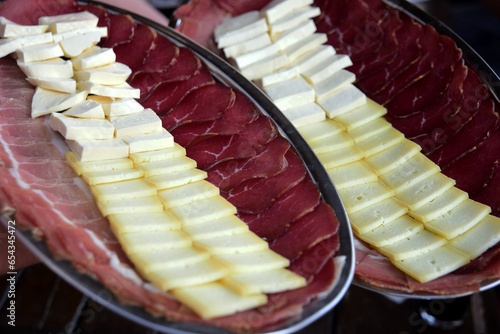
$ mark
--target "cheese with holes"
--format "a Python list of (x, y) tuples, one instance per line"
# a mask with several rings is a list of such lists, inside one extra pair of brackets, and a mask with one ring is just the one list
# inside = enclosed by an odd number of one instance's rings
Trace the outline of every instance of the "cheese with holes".
[[(357, 146), (364, 152), (368, 162), (370, 163), (370, 160), (368, 158), (393, 146), (405, 139), (403, 134), (397, 130), (391, 127), (373, 136), (357, 142)], [(377, 171), (378, 174), (383, 174), (379, 171)], [(389, 170), (394, 170), (393, 168)]]
[(104, 119), (91, 119), (70, 117), (59, 113), (52, 113), (49, 122), (50, 127), (54, 130), (60, 132), (65, 139), (70, 140), (86, 140), (109, 139), (113, 139), (115, 130), (112, 124), (108, 121)]
[(385, 223), (374, 229), (357, 236), (364, 241), (375, 247), (381, 247), (392, 244), (407, 238), (423, 230), (424, 226), (419, 222), (406, 215), (399, 217), (392, 221)]
[(353, 146), (346, 147), (341, 149), (320, 154), (316, 155), (322, 164), (327, 170), (346, 164), (357, 161), (363, 158), (364, 156), (363, 152), (353, 145)]
[(383, 200), (350, 214), (349, 217), (351, 225), (354, 231), (360, 234), (366, 233), (384, 224), (386, 224), (404, 215), (408, 212), (408, 208), (400, 202), (392, 197)]
[(276, 293), (288, 290), (297, 289), (306, 285), (306, 281), (305, 278), (286, 269), (281, 268), (279, 269), (269, 270), (264, 273), (254, 272), (230, 274), (222, 279), (222, 282), (240, 294), (246, 296), (261, 293)]
[(338, 190), (339, 195), (342, 200), (346, 210), (350, 214), (365, 208), (385, 199), (393, 196), (393, 191), (378, 181), (375, 181), (345, 188)]
[(203, 181), (194, 182), (178, 187), (167, 189), (160, 191), (158, 195), (164, 204), (165, 208), (169, 208), (174, 207), (181, 205), (185, 205), (190, 203), (196, 201), (219, 195), (219, 190), (216, 186), (205, 180), (201, 180)]
[(159, 212), (128, 213), (122, 214), (114, 214), (107, 217), (113, 230), (117, 234), (122, 234), (144, 232), (166, 231), (177, 230), (181, 230), (181, 223), (177, 218), (167, 211), (161, 211)]
[(102, 161), (112, 159), (127, 158), (129, 154), (129, 148), (127, 144), (117, 137), (112, 139), (104, 140), (68, 140), (66, 141), (69, 147), (74, 153), (80, 161), (86, 162), (93, 161)]
[(171, 208), (172, 213), (178, 217), (186, 226), (191, 225), (199, 224), (218, 219), (231, 215), (236, 214), (236, 208), (229, 202), (221, 196), (215, 196), (192, 202), (188, 204), (178, 206)]
[[(366, 158), (367, 163), (380, 175), (386, 173), (402, 164), (420, 151), (420, 146), (409, 140), (402, 140), (391, 146)], [(386, 127), (382, 132), (387, 133), (386, 131), (395, 132), (388, 130), (390, 127)], [(387, 146), (390, 142), (383, 143)], [(365, 128), (361, 126), (355, 129)], [(368, 142), (366, 142), (364, 146), (368, 146)], [(370, 124), (376, 121), (373, 121), (367, 124)], [(376, 137), (381, 133), (377, 133)], [(367, 138), (366, 140), (368, 141), (371, 139)], [(398, 138), (396, 134), (395, 138)], [(388, 124), (388, 122), (384, 121)]]
[(491, 247), (497, 244), (500, 240), (500, 218), (492, 215), (488, 215), (482, 220), (474, 226), (467, 232), (448, 241), (450, 246), (468, 255), (471, 260), (481, 255)]
[(417, 256), (436, 249), (446, 244), (448, 240), (424, 229), (417, 233), (411, 235), (395, 243), (378, 248), (377, 249), (380, 253), (388, 257), (393, 260), (398, 261), (408, 259), (412, 257)]
[(142, 197), (154, 196), (158, 194), (155, 186), (147, 182), (144, 178), (128, 180), (118, 182), (99, 184), (90, 187), (92, 193), (99, 202), (114, 200), (127, 199)]
[(455, 185), (455, 181), (441, 173), (437, 173), (425, 179), (396, 194), (396, 197), (413, 211), (440, 196), (446, 191)]
[(337, 190), (342, 189), (353, 186), (367, 183), (377, 181), (378, 179), (377, 175), (362, 161), (358, 161), (347, 164), (328, 170), (327, 171), (328, 174), (335, 186)]
[(428, 203), (410, 212), (410, 215), (416, 219), (424, 223), (432, 220), (440, 216), (445, 214), (464, 201), (468, 198), (468, 194), (465, 192), (455, 187), (452, 187), (445, 192), (440, 196), (436, 198)]

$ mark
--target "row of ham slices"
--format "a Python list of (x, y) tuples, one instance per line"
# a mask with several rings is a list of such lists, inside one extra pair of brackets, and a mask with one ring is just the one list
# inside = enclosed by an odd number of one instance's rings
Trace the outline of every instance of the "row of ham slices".
[[(338, 53), (347, 53), (355, 64), (348, 69), (356, 74), (356, 85), (375, 101), (387, 107), (388, 112), (386, 118), (407, 137), (421, 145), (425, 154), (440, 166), (444, 174), (456, 180), (458, 187), (468, 192), (471, 198), (490, 206), (494, 215), (498, 216), (499, 211), (498, 199), (497, 165), (498, 155), (498, 103), (491, 95), (476, 72), (466, 64), (461, 52), (450, 38), (439, 34), (432, 27), (418, 23), (406, 14), (389, 7), (378, 0), (330, 1), (315, 1), (322, 14), (314, 20), (319, 32), (328, 35), (328, 44), (334, 46)], [(422, 292), (443, 294), (477, 290), (482, 283), (499, 277), (499, 245), (495, 246), (468, 265), (453, 273), (428, 283), (422, 284), (401, 273), (386, 260), (359, 243), (357, 249), (357, 262), (356, 273), (359, 278), (375, 286), (411, 292)], [(259, 10), (270, 2), (265, 0), (239, 2), (237, 6), (227, 1), (206, 1), (192, 2), (178, 9), (174, 15), (182, 21), (177, 29), (214, 50), (214, 43), (206, 28), (216, 27), (226, 16), (234, 16), (254, 10)], [(201, 20), (202, 24), (194, 25), (194, 20)], [(204, 26), (203, 32), (196, 28)]]

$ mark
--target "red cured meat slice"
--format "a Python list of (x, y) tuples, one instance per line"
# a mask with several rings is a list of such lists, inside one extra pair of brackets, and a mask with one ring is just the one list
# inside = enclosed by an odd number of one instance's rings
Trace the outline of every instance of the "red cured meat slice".
[(176, 62), (178, 57), (180, 53), (180, 48), (174, 44), (174, 43), (160, 35), (156, 39), (151, 49), (150, 49), (146, 59), (142, 65), (135, 70), (131, 77), (132, 79), (140, 73), (143, 72), (162, 72), (166, 70)]
[(451, 138), (445, 143), (427, 156), (437, 164), (445, 168), (450, 162), (471, 149), (489, 136), (491, 132), (497, 130), (499, 123), (499, 115), (495, 108), (494, 100), (491, 99), (483, 101), (477, 113)]
[(320, 16), (316, 18), (316, 24), (318, 32), (328, 33), (335, 29), (339, 21), (342, 17), (342, 13), (347, 13), (346, 8), (348, 4), (348, 0), (338, 0), (334, 1), (328, 0), (318, 0), (314, 2), (321, 10)]
[(490, 176), (483, 186), (473, 198), (473, 199), (482, 203), (490, 206), (492, 210), (492, 215), (500, 216), (500, 196), (498, 196), (498, 189), (500, 189), (500, 161), (494, 162)]
[[(61, 155), (57, 148), (53, 146), (48, 146), (44, 143), (37, 143), (29, 145), (21, 145), (11, 146), (9, 149), (12, 154), (18, 161), (23, 162), (28, 162), (32, 163), (49, 161), (54, 160), (61, 160), (65, 159)], [(11, 156), (0, 152), (0, 161), (6, 162), (10, 160), (9, 157)]]
[(209, 85), (214, 84), (214, 80), (210, 73), (207, 69), (202, 68), (199, 72), (186, 80), (167, 82), (161, 82), (154, 87), (147, 97), (144, 98), (140, 103), (146, 108), (151, 108), (159, 115), (166, 113), (192, 91), (199, 88)]
[[(5, 1), (0, 4), (0, 16), (3, 16), (10, 20), (19, 24), (30, 25), (38, 24), (38, 18), (41, 16), (46, 16), (63, 14), (73, 12), (77, 10), (77, 8), (73, 0), (63, 0), (50, 3), (44, 0), (18, 0), (14, 1)], [(25, 9), (29, 8), (29, 10)]]
[[(82, 5), (78, 5), (78, 11), (87, 11), (94, 14), (95, 15), (99, 18), (98, 25), (98, 26), (103, 27), (108, 27), (110, 24), (110, 20), (109, 13), (103, 7), (92, 5), (80, 4)], [(104, 38), (100, 41), (103, 43), (106, 38)]]
[[(116, 61), (126, 64), (133, 70), (142, 65), (147, 56), (150, 49), (154, 46), (154, 42), (157, 37), (157, 32), (143, 24), (136, 24), (133, 37), (129, 42), (116, 45), (113, 49), (116, 55)], [(130, 52), (133, 48), (134, 52)]]
[(190, 157), (197, 161), (198, 168), (207, 169), (223, 161), (228, 160), (247, 158), (253, 157), (259, 152), (262, 147), (277, 137), (277, 129), (273, 126), (272, 121), (268, 118), (263, 116), (246, 126), (239, 134), (228, 136), (221, 135), (213, 137), (191, 144), (186, 147), (186, 154)]
[(269, 0), (252, 0), (254, 1), (246, 0), (236, 0), (238, 1), (230, 0), (215, 0), (214, 2), (222, 8), (229, 12), (233, 16), (241, 14), (249, 11), (256, 10), (260, 10), (271, 1)]
[(285, 156), (288, 166), (284, 171), (272, 177), (266, 178), (251, 179), (241, 183), (230, 191), (221, 193), (227, 200), (237, 207), (239, 213), (256, 214), (261, 212), (268, 208), (273, 202), (285, 192), (296, 185), (304, 179), (306, 175), (306, 171), (303, 167), (302, 161), (298, 155), (292, 150), (288, 150)]
[(439, 101), (431, 105), (422, 111), (403, 118), (393, 117), (387, 114), (386, 116), (393, 126), (410, 138), (415, 137), (424, 133), (430, 132), (442, 125), (451, 115), (456, 115), (463, 99), (463, 85), (469, 69), (462, 60), (455, 69), (449, 87)]
[(372, 252), (365, 256), (364, 259), (356, 264), (355, 275), (363, 281), (376, 286), (384, 288), (393, 289), (393, 288), (402, 291), (411, 292), (408, 286), (407, 280), (407, 276), (392, 265), (388, 259), (372, 251)]
[(305, 251), (325, 239), (337, 234), (339, 223), (331, 207), (324, 203), (320, 203), (315, 209), (292, 224), (285, 234), (273, 241), (270, 245), (271, 249), (288, 258), (293, 259), (299, 256)]
[(443, 46), (443, 51), (439, 58), (440, 60), (436, 62), (430, 72), (407, 88), (403, 91), (396, 95), (391, 97), (386, 105), (389, 115), (396, 117), (404, 117), (412, 114), (436, 102), (447, 90), (453, 76), (454, 70), (462, 56), (462, 52), (457, 47), (454, 41), (450, 38), (446, 36), (441, 36), (440, 40)]
[(319, 205), (320, 199), (319, 194), (312, 180), (306, 179), (291, 189), (286, 192), (273, 203), (273, 205), (261, 213), (253, 215), (238, 213), (239, 217), (248, 224), (249, 228), (255, 233), (269, 242), (277, 238), (287, 231), (291, 224), (313, 210)]
[(232, 135), (240, 133), (244, 128), (245, 126), (254, 121), (259, 117), (259, 114), (249, 99), (240, 92), (234, 91), (235, 95), (234, 104), (224, 112), (221, 117), (211, 122), (200, 122), (185, 124), (170, 132), (176, 139), (176, 141), (183, 146), (187, 146), (196, 141), (204, 139), (207, 137), (217, 135)]
[(12, 124), (0, 126), (0, 130), (2, 133), (2, 138), (8, 142), (12, 145), (26, 145), (38, 143), (43, 142), (50, 142), (53, 134), (47, 127), (44, 123), (40, 122), (29, 122), (20, 126)]
[(228, 191), (243, 182), (252, 178), (267, 177), (271, 177), (283, 171), (287, 166), (287, 161), (284, 156), (290, 147), (289, 143), (281, 137), (277, 137), (265, 146), (254, 156), (244, 159), (233, 159), (222, 162), (207, 170), (208, 175), (207, 180), (218, 187), (223, 191)]
[(136, 24), (132, 17), (127, 15), (117, 14), (109, 14), (108, 36), (104, 42), (102, 46), (109, 48), (113, 48), (120, 44), (127, 43), (133, 38)]
[(189, 93), (184, 100), (174, 107), (166, 114), (162, 115), (162, 121), (163, 127), (169, 131), (173, 131), (176, 127), (193, 122), (201, 122), (212, 121), (221, 117), (225, 110), (229, 108), (233, 105), (235, 97), (233, 90), (221, 84), (215, 83), (215, 84), (199, 88)]

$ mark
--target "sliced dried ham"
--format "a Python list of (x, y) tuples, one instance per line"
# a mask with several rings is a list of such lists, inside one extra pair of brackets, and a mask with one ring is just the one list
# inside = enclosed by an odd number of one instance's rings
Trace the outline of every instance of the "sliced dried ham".
[(0, 5), (0, 16), (3, 16), (16, 23), (26, 25), (31, 25), (38, 24), (38, 17), (44, 16), (64, 14), (77, 11), (77, 6), (73, 0), (63, 0), (50, 4), (43, 0), (19, 0), (15, 1), (3, 1)]
[(490, 176), (485, 182), (482, 187), (474, 197), (475, 200), (490, 206), (492, 210), (492, 214), (498, 216), (500, 215), (500, 196), (498, 196), (498, 189), (500, 189), (500, 161), (496, 161), (492, 167), (492, 172), (491, 170)]
[[(133, 37), (127, 42), (114, 46), (113, 49), (116, 55), (116, 61), (118, 62), (127, 64), (133, 70), (141, 66), (146, 58), (149, 52), (155, 44), (154, 42), (157, 36), (157, 32), (143, 24), (136, 24)], [(134, 52), (130, 52), (133, 48)]]
[(135, 27), (136, 23), (131, 16), (118, 14), (110, 14), (107, 27), (108, 27), (108, 35), (106, 39), (103, 44), (103, 46), (109, 48), (113, 48), (120, 44), (125, 44), (132, 40), (135, 31)]

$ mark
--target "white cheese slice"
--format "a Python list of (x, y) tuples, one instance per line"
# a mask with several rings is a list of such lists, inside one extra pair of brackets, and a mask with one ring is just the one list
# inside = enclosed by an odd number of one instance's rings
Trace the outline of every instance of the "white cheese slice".
[(290, 30), (302, 24), (308, 20), (320, 15), (321, 13), (321, 9), (317, 7), (305, 6), (307, 7), (302, 7), (295, 10), (274, 22), (270, 26), (270, 30), (269, 32), (272, 37)]
[(135, 153), (166, 149), (170, 147), (173, 147), (174, 143), (173, 137), (165, 128), (160, 132), (150, 133), (132, 136), (125, 137), (121, 138), (129, 145), (129, 150), (131, 154)]
[(295, 44), (316, 32), (316, 26), (313, 20), (309, 19), (304, 24), (297, 26), (292, 29), (274, 37), (273, 42), (278, 45), (281, 51), (282, 51)]
[[(404, 139), (384, 150), (365, 158), (366, 161), (379, 175), (384, 174), (397, 167), (422, 150), (419, 145), (414, 143), (413, 141)], [(378, 136), (386, 131), (388, 131), (389, 127), (384, 126), (382, 131), (374, 134), (374, 136)], [(383, 119), (383, 124), (390, 124)], [(369, 137), (362, 140), (370, 141)], [(362, 126), (355, 129), (366, 128)], [(372, 122), (366, 124), (368, 125), (376, 121), (372, 121)]]
[(78, 75), (77, 80), (84, 80), (111, 85), (120, 83), (122, 82), (115, 83), (115, 78), (103, 83), (102, 80), (97, 80), (100, 82), (89, 80), (92, 75), (96, 77), (99, 72), (103, 76), (103, 72), (116, 77), (118, 74), (125, 75), (127, 72), (130, 76), (131, 70), (127, 65), (120, 63), (116, 63), (116, 55), (112, 48), (102, 48), (95, 46), (90, 50), (73, 59), (72, 60), (75, 71), (75, 76)]
[(273, 23), (286, 16), (295, 10), (303, 7), (312, 5), (313, 1), (311, 0), (273, 0), (262, 9), (261, 11), (265, 16), (268, 22), (272, 25)]
[(236, 273), (259, 272), (265, 275), (265, 271), (278, 269), (288, 267), (290, 262), (288, 259), (269, 249), (259, 250), (259, 251), (240, 253), (219, 254), (213, 259), (228, 267), (231, 273)]
[(327, 118), (326, 120), (312, 124), (300, 127), (297, 129), (300, 134), (305, 140), (308, 143), (312, 143), (316, 141), (324, 139), (344, 131), (343, 127), (334, 121)]
[(91, 32), (99, 33), (101, 37), (107, 37), (108, 35), (108, 31), (107, 27), (84, 27), (86, 28), (81, 28), (75, 29), (61, 33), (53, 34), (53, 40), (58, 43), (67, 38), (69, 38), (78, 35)]
[(375, 247), (381, 247), (389, 245), (405, 239), (423, 230), (424, 228), (422, 224), (407, 215), (403, 215), (390, 222), (385, 223), (374, 229), (362, 234), (358, 235), (359, 238), (364, 241)]
[(406, 189), (396, 194), (396, 197), (402, 202), (409, 207), (411, 211), (415, 210), (436, 198), (455, 185), (455, 181), (441, 173), (436, 173)]
[(418, 281), (424, 283), (445, 275), (461, 267), (469, 262), (469, 258), (464, 254), (454, 249), (447, 245), (445, 245), (436, 249), (411, 258), (399, 261), (391, 261), (395, 266)]
[(115, 98), (140, 98), (140, 89), (131, 87), (128, 83), (124, 83), (116, 85), (112, 85), (108, 86), (88, 81), (77, 81), (77, 89), (84, 90), (88, 91), (91, 94), (110, 97)]
[(76, 82), (74, 79), (66, 78), (43, 78), (27, 77), (27, 81), (34, 86), (38, 86), (45, 89), (65, 93), (76, 93)]
[(393, 196), (393, 191), (378, 181), (375, 181), (344, 188), (338, 190), (339, 195), (342, 200), (347, 213), (350, 214), (363, 209), (383, 200)]
[(379, 104), (368, 98), (367, 97), (366, 103), (357, 108), (350, 111), (339, 116), (335, 117), (335, 120), (344, 126), (349, 132), (358, 127), (366, 124), (386, 114), (387, 112), (386, 108)]
[(61, 57), (64, 55), (63, 51), (60, 46), (56, 43), (48, 43), (46, 44), (32, 45), (21, 48), (16, 51), (17, 58), (21, 61), (26, 63), (36, 61), (42, 61), (59, 57)]
[(314, 153), (319, 154), (325, 153), (333, 151), (352, 146), (355, 145), (353, 141), (347, 133), (342, 132), (335, 135), (329, 137), (325, 139), (319, 140), (309, 144)]
[(189, 247), (193, 244), (191, 240), (182, 230), (168, 230), (166, 231), (141, 231), (134, 233), (119, 234), (118, 237), (123, 248), (127, 254), (133, 254), (145, 252), (162, 251), (162, 250)]
[(488, 215), (468, 231), (448, 241), (450, 246), (468, 255), (471, 260), (481, 255), (491, 247), (497, 244), (500, 240), (500, 218), (492, 215)]
[(133, 163), (131, 159), (125, 158), (110, 159), (93, 161), (81, 161), (79, 157), (72, 151), (68, 151), (66, 154), (66, 159), (75, 172), (79, 175), (89, 172), (105, 170), (129, 169), (133, 168)]
[[(150, 197), (145, 197), (130, 199), (103, 202), (97, 203), (99, 209), (104, 216), (114, 215), (119, 214), (129, 214), (146, 213), (163, 212), (163, 207), (161, 201), (155, 195)], [(128, 235), (127, 233), (122, 235)]]
[(242, 69), (252, 64), (276, 54), (280, 52), (280, 45), (273, 43), (256, 50), (240, 55), (234, 58), (234, 60), (238, 68)]
[(319, 47), (323, 44), (327, 42), (328, 39), (326, 34), (322, 33), (315, 33), (303, 39), (283, 50), (283, 52), (287, 55), (291, 62), (297, 61), (301, 57), (305, 55), (309, 52)]
[(301, 77), (297, 77), (292, 79), (271, 85), (264, 88), (266, 93), (280, 110), (283, 111), (294, 107), (301, 106), (314, 102), (315, 97), (313, 88)]
[(362, 161), (358, 161), (351, 163), (347, 164), (327, 170), (328, 174), (335, 186), (337, 190), (342, 189), (353, 186), (371, 182), (377, 181), (378, 178), (371, 168), (370, 168)]
[(31, 108), (31, 116), (34, 118), (45, 115), (65, 110), (70, 108), (85, 100), (88, 94), (86, 91), (81, 91), (73, 93), (67, 93), (59, 92), (37, 87), (33, 96)]
[(131, 69), (127, 65), (117, 62), (115, 62), (108, 65), (86, 69), (87, 70), (75, 70), (74, 73), (75, 79), (81, 81), (85, 81), (92, 82), (97, 84), (110, 85), (119, 85), (125, 83), (127, 79), (131, 73)]
[(452, 187), (445, 192), (440, 196), (419, 208), (412, 211), (409, 214), (416, 219), (424, 223), (432, 220), (448, 212), (468, 198), (468, 194), (465, 192), (455, 187)]
[(315, 89), (316, 99), (323, 99), (342, 88), (347, 86), (347, 85), (351, 84), (355, 81), (355, 77), (354, 73), (344, 70), (339, 70), (323, 80), (313, 85), (314, 91)]
[(441, 171), (438, 165), (437, 165), (421, 153), (418, 153), (399, 166), (384, 174), (379, 176), (380, 180), (395, 192), (396, 194), (431, 176)]
[[(142, 170), (135, 168), (130, 169), (112, 170), (107, 170), (91, 172), (86, 173), (82, 174), (83, 179), (90, 185), (95, 185), (100, 184), (117, 182), (135, 179), (142, 178), (143, 174)], [(108, 201), (111, 202), (120, 202), (118, 201)], [(152, 197), (157, 198), (157, 195)], [(111, 205), (116, 206), (116, 203)], [(119, 212), (113, 212), (116, 213), (121, 213)], [(131, 210), (127, 212), (132, 212)]]
[(283, 68), (289, 64), (289, 59), (286, 54), (281, 53), (277, 53), (261, 60), (253, 63), (245, 67), (240, 69), (243, 76), (250, 80), (254, 80), (259, 79), (274, 72)]
[(95, 15), (87, 11), (80, 12), (51, 16), (43, 16), (39, 17), (38, 22), (40, 24), (45, 24), (50, 26), (51, 32), (55, 34), (64, 32), (69, 31), (80, 28), (92, 27), (96, 27), (98, 22), (98, 17)]
[(156, 186), (158, 190), (161, 190), (179, 186), (193, 182), (199, 181), (207, 178), (207, 174), (205, 171), (198, 169), (194, 168), (192, 169), (174, 172), (167, 174), (158, 175), (154, 176), (148, 178), (148, 181), (152, 183)]
[(49, 124), (52, 129), (61, 133), (64, 138), (68, 140), (88, 140), (109, 139), (113, 139), (115, 130), (112, 124), (108, 121), (104, 119), (90, 119), (70, 117), (59, 113), (52, 113), (49, 120)]
[(403, 204), (394, 198), (390, 197), (385, 199), (363, 209), (357, 211), (349, 215), (350, 222), (353, 229), (357, 234), (364, 234), (378, 227), (388, 223), (404, 215), (408, 212), (408, 208)]
[(135, 99), (131, 98), (123, 98), (125, 99), (116, 100), (108, 102), (102, 104), (102, 107), (107, 118), (111, 120), (111, 121), (118, 117), (124, 116), (143, 111), (144, 107)]
[[(401, 132), (392, 127), (389, 127), (383, 131), (365, 139), (357, 142), (357, 147), (363, 151), (366, 158), (368, 158), (393, 146), (401, 142), (406, 140)], [(401, 159), (403, 160), (399, 165), (392, 168), (384, 168), (384, 170), (389, 170), (385, 172), (387, 173), (395, 169), (403, 164), (416, 155), (416, 153), (405, 159), (407, 160)], [(383, 174), (382, 171), (377, 171), (378, 174)]]
[(320, 122), (325, 120), (326, 116), (324, 110), (320, 106), (315, 103), (311, 103), (299, 106), (290, 108), (282, 111), (289, 121), (297, 128)]
[(276, 293), (300, 288), (306, 285), (306, 281), (305, 278), (286, 269), (279, 269), (269, 270), (264, 273), (254, 272), (230, 274), (222, 279), (222, 283), (223, 283), (240, 294), (246, 296), (261, 293)]
[(194, 245), (215, 255), (222, 254), (228, 254), (252, 252), (268, 249), (268, 243), (252, 232), (247, 232), (230, 235), (224, 235), (218, 237), (194, 240)]
[(30, 62), (26, 63), (19, 60), (17, 60), (17, 64), (23, 72), (27, 77), (44, 78), (73, 78), (73, 69), (72, 64), (70, 60), (64, 60), (60, 58), (57, 58), (49, 60), (36, 62)]
[(135, 179), (95, 185), (90, 187), (92, 193), (98, 202), (101, 202), (113, 200), (128, 199), (143, 197), (153, 196), (157, 195), (156, 187), (145, 180), (146, 179)]
[(24, 47), (32, 45), (36, 45), (50, 43), (53, 41), (52, 35), (49, 31), (48, 33), (30, 35), (3, 39), (0, 40), (0, 57), (4, 57), (14, 52), (18, 49)]
[(301, 73), (303, 73), (308, 70), (309, 70), (327, 58), (336, 54), (335, 50), (332, 46), (328, 45), (320, 45), (306, 52), (290, 64), (299, 68)]
[(351, 84), (344, 87), (338, 90), (323, 98), (319, 98), (317, 102), (325, 111), (328, 117), (332, 119), (336, 117), (349, 112), (353, 110), (366, 104), (366, 95), (362, 92), (355, 86)]
[(298, 77), (300, 74), (300, 69), (297, 67), (288, 67), (272, 73), (265, 76), (258, 80), (258, 85), (259, 83), (261, 87), (265, 87), (284, 81)]
[[(90, 100), (85, 100), (68, 109), (61, 114), (68, 116), (79, 118), (96, 119), (104, 119), (105, 117), (103, 109), (100, 104), (94, 101)], [(99, 137), (95, 139), (100, 139)]]
[(202, 224), (183, 226), (183, 230), (194, 240), (201, 240), (220, 237), (223, 236), (228, 236), (243, 233), (245, 233), (249, 231), (248, 225), (241, 220), (235, 215), (231, 215), (211, 221), (208, 221)]
[(137, 164), (138, 168), (143, 169), (145, 177), (149, 177), (158, 175), (167, 174), (178, 172), (191, 169), (196, 168), (196, 161), (192, 159), (184, 156), (173, 159), (164, 160)]
[(21, 36), (43, 34), (48, 30), (48, 25), (21, 25), (9, 20), (4, 17), (0, 17), (0, 37), (17, 37)]
[(162, 212), (114, 214), (107, 217), (115, 234), (122, 234), (144, 232), (162, 231), (181, 230), (181, 223), (177, 218), (167, 211), (160, 211)]
[(221, 196), (213, 196), (186, 204), (187, 205), (182, 205), (171, 208), (171, 212), (183, 222), (185, 226), (199, 224), (236, 214), (236, 208)]
[(158, 193), (158, 195), (163, 202), (166, 209), (182, 205), (185, 205), (190, 203), (196, 201), (219, 195), (219, 189), (215, 186), (206, 180), (202, 180), (197, 182), (193, 182), (182, 186), (163, 190)]
[(357, 161), (363, 158), (364, 156), (363, 152), (354, 145), (348, 147), (333, 151), (316, 155), (326, 170), (333, 168), (346, 164)]
[(151, 109), (147, 108), (137, 113), (135, 113), (113, 119), (112, 123), (116, 130), (115, 136), (119, 138), (149, 133), (153, 133), (162, 132), (163, 129), (161, 120), (155, 112)]
[(231, 18), (227, 18), (219, 25), (214, 30), (214, 37), (217, 43), (218, 48), (220, 49), (243, 42), (268, 31), (268, 27), (266, 21), (258, 11), (251, 11)]
[(220, 317), (242, 311), (252, 309), (267, 303), (267, 297), (264, 293), (250, 296), (242, 296), (235, 292), (231, 289), (222, 284), (214, 281), (213, 283), (182, 288), (172, 290), (171, 293), (183, 304), (190, 308), (204, 319)]
[(185, 156), (186, 152), (185, 148), (174, 142), (173, 146), (171, 147), (159, 150), (140, 152), (130, 154), (130, 158), (133, 162), (137, 164), (147, 162), (151, 162), (164, 160), (168, 160), (174, 158)]
[(129, 154), (129, 149), (128, 145), (118, 138), (114, 138), (109, 140), (68, 140), (66, 141), (69, 147), (74, 153), (80, 161), (88, 162), (89, 161), (100, 161), (114, 159), (127, 158)]
[(271, 39), (267, 33), (263, 33), (261, 34), (249, 39), (237, 44), (232, 45), (223, 49), (224, 54), (226, 58), (234, 58), (240, 55), (254, 51), (262, 48), (267, 46), (271, 44)]
[[(393, 125), (382, 117), (378, 117), (364, 124), (354, 128), (349, 131), (349, 135), (351, 136), (356, 143), (363, 140), (378, 134), (384, 131)], [(345, 114), (338, 117), (349, 116)], [(418, 150), (420, 149), (417, 144)]]
[(349, 56), (341, 54), (335, 54), (328, 57), (319, 63), (315, 66), (302, 73), (305, 78), (312, 84), (317, 84), (340, 70), (352, 65), (352, 62)]
[(81, 54), (95, 45), (98, 44), (101, 38), (101, 34), (98, 32), (88, 32), (66, 38), (59, 42), (59, 44), (63, 51), (65, 56), (69, 58), (75, 57)]
[(466, 232), (486, 217), (491, 211), (490, 207), (470, 199), (467, 199), (446, 213), (428, 222), (424, 223), (426, 228), (427, 229), (448, 239), (452, 239)]
[(436, 249), (446, 244), (447, 240), (446, 239), (424, 229), (424, 230), (409, 236), (395, 243), (378, 248), (377, 249), (380, 253), (388, 257), (392, 260), (397, 261), (408, 259), (412, 257), (417, 256)]

